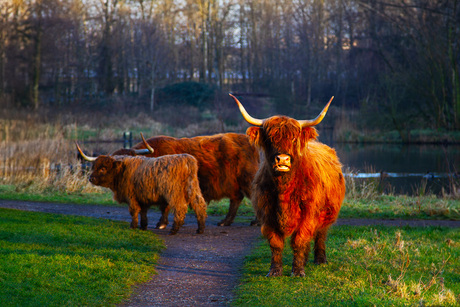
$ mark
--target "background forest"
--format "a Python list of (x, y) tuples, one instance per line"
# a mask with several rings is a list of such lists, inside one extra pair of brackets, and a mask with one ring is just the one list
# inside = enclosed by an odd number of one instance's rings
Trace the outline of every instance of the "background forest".
[(397, 130), (402, 141), (408, 141), (410, 129), (428, 129), (442, 131), (460, 130), (460, 4), (458, 0), (294, 0), (290, 1), (270, 0), (1, 0), (0, 8), (0, 109), (53, 110), (104, 110), (110, 113), (144, 112), (158, 119), (176, 115), (175, 120), (183, 120), (176, 111), (178, 106), (185, 109), (188, 115), (198, 114), (197, 118), (216, 117), (227, 123), (232, 120), (226, 113), (239, 117), (226, 93), (233, 92), (244, 98), (256, 116), (281, 113), (296, 117), (315, 116), (331, 96), (335, 96), (336, 121), (344, 120), (368, 129)]

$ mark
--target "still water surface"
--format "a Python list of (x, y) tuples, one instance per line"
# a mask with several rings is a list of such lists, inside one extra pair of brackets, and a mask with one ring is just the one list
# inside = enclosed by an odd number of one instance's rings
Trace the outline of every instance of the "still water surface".
[(440, 193), (443, 187), (449, 189), (449, 182), (453, 179), (460, 183), (460, 177), (458, 176), (460, 171), (460, 145), (410, 145), (388, 144), (355, 144), (335, 143), (333, 146), (336, 150), (339, 157), (344, 166), (344, 171), (347, 172), (351, 170), (357, 178), (366, 178), (379, 177), (383, 171), (385, 180), (392, 188), (394, 193), (412, 194), (425, 183), (427, 184), (427, 189), (435, 193)]

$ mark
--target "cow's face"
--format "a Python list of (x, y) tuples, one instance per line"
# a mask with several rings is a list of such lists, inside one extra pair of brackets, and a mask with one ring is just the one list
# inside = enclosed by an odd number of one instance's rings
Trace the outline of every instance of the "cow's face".
[(262, 127), (252, 127), (248, 128), (247, 133), (251, 140), (253, 142), (264, 151), (266, 159), (271, 165), (274, 172), (279, 173), (283, 173), (290, 172), (298, 160), (303, 154), (304, 148), (309, 140), (316, 139), (317, 133), (315, 128), (311, 127), (306, 127), (302, 128), (300, 124), (297, 120), (284, 116), (275, 116), (264, 120)]
[(314, 127), (322, 121), (332, 101), (333, 96), (318, 116), (312, 120), (302, 120), (298, 121), (292, 118), (285, 116), (275, 116), (265, 119), (257, 119), (248, 114), (244, 107), (234, 95), (230, 95), (238, 105), (241, 113), (246, 121), (257, 127), (251, 127), (247, 129), (247, 134), (254, 143), (264, 151), (267, 161), (272, 164), (272, 168), (277, 174), (290, 172), (293, 167), (303, 155), (305, 147), (308, 141), (316, 138), (318, 135)]
[(120, 170), (122, 162), (118, 160), (111, 156), (102, 155), (98, 157), (95, 161), (93, 165), (93, 170), (90, 176), (89, 181), (95, 185), (109, 188), (112, 187), (116, 175)]

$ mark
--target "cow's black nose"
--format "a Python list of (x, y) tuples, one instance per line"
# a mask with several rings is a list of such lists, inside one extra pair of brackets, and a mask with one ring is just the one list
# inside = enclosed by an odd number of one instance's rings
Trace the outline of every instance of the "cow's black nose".
[(283, 164), (287, 165), (290, 164), (290, 159), (291, 159), (289, 155), (284, 154), (280, 154), (275, 157), (276, 162), (279, 164)]

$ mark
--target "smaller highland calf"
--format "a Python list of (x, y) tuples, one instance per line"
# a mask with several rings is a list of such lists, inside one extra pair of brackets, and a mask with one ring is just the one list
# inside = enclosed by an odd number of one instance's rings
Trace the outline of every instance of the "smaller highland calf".
[(87, 161), (94, 161), (93, 169), (89, 179), (92, 184), (112, 189), (114, 195), (114, 199), (120, 203), (127, 203), (132, 219), (131, 228), (137, 228), (139, 212), (141, 216), (140, 228), (145, 230), (148, 224), (147, 211), (151, 206), (159, 206), (162, 212), (172, 209), (174, 213), (174, 222), (169, 234), (176, 234), (183, 223), (189, 206), (195, 211), (198, 223), (197, 233), (203, 233), (205, 227), (206, 213), (206, 204), (200, 190), (197, 174), (198, 170), (197, 160), (192, 156), (188, 154), (167, 155), (156, 158), (148, 158), (140, 156), (115, 156), (101, 155), (96, 158), (85, 156), (77, 144), (77, 149)]

